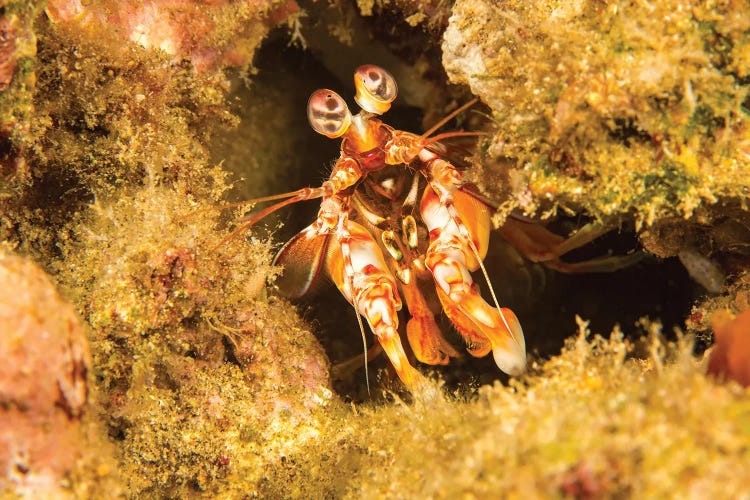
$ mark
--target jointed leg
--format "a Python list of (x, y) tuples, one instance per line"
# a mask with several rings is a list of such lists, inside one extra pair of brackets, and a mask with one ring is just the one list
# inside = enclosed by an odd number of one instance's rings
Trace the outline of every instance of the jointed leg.
[(441, 331), (436, 322), (434, 316), (416, 282), (412, 280), (409, 284), (402, 284), (401, 288), (411, 317), (408, 322), (406, 328), (407, 337), (417, 359), (421, 362), (432, 365), (445, 365), (449, 363), (450, 357), (462, 357), (443, 336)]
[(498, 367), (503, 371), (511, 375), (518, 375), (524, 371), (526, 362), (525, 343), (520, 324), (512, 311), (506, 308), (498, 309), (488, 304), (479, 294), (466, 265), (466, 246), (456, 234), (450, 237), (437, 239), (431, 243), (426, 256), (426, 265), (432, 272), (438, 289), (438, 293), (446, 313), (466, 339), (472, 355), (485, 355), (490, 347)]
[[(421, 209), (422, 218), (430, 231), (430, 244), (425, 256), (425, 265), (431, 271), (443, 309), (467, 341), (472, 355), (483, 356), (491, 349), (496, 362), (501, 370), (515, 376), (524, 371), (526, 362), (525, 345), (522, 329), (515, 315), (509, 309), (490, 306), (479, 294), (471, 276), (470, 272), (480, 267), (486, 249), (489, 226), (488, 214), (467, 203), (461, 196), (470, 196), (458, 191), (450, 192), (444, 189), (441, 198), (432, 187), (428, 187), (423, 195)], [(470, 227), (463, 223), (464, 218), (470, 218)], [(454, 201), (460, 202), (458, 207)]]
[(534, 262), (540, 262), (552, 269), (565, 273), (578, 273), (611, 272), (633, 265), (642, 259), (646, 255), (639, 251), (624, 256), (610, 256), (574, 263), (569, 263), (560, 259), (561, 256), (594, 240), (609, 231), (608, 227), (595, 223), (591, 223), (584, 226), (567, 239), (548, 230), (543, 226), (539, 224), (508, 218), (505, 223), (500, 229), (500, 233), (507, 240), (528, 259)]
[(388, 269), (380, 249), (370, 233), (363, 226), (351, 221), (347, 221), (336, 230), (326, 264), (330, 276), (341, 292), (356, 309), (358, 313), (364, 316), (400, 378), (407, 387), (413, 387), (422, 380), (422, 376), (408, 361), (398, 333), (398, 311), (401, 307), (401, 301), (398, 295), (395, 280)]

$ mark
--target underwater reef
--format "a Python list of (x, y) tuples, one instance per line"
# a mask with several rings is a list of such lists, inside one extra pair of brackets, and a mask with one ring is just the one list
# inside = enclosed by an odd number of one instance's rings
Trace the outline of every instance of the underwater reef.
[[(0, 400), (0, 498), (263, 498), (738, 497), (750, 495), (750, 211), (750, 5), (747, 1), (669, 0), (658, 2), (435, 0), (147, 0), (4, 0), (0, 5)], [(293, 303), (277, 294), (273, 284), (283, 270), (272, 262), (280, 243), (311, 222), (318, 207), (301, 204), (239, 232), (252, 208), (235, 202), (321, 184), (340, 148), (310, 131), (304, 113), (310, 91), (325, 86), (350, 98), (352, 70), (368, 62), (386, 67), (399, 82), (399, 101), (384, 121), (417, 134), (476, 96), (480, 103), (447, 126), (482, 133), (465, 151), (466, 174), (496, 206), (494, 239), (485, 263), (502, 302), (512, 302), (526, 330), (530, 361), (526, 374), (508, 380), (491, 361), (459, 359), (444, 367), (418, 366), (428, 380), (420, 390), (405, 391), (384, 359), (371, 360), (367, 384), (363, 369), (340, 369), (363, 349), (353, 310), (335, 290)], [(530, 261), (502, 240), (503, 225), (512, 220), (532, 222), (566, 237), (582, 227), (595, 227), (598, 238), (571, 261), (621, 255), (640, 261), (621, 271), (569, 278)]]

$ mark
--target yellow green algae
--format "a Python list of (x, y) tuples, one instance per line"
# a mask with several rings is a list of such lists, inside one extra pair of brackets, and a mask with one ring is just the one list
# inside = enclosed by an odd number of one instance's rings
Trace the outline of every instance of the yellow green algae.
[[(277, 468), (278, 482), (296, 480), (286, 495), (301, 498), (498, 498), (683, 497), (711, 495), (734, 497), (750, 491), (750, 480), (745, 471), (750, 454), (750, 403), (747, 390), (735, 385), (718, 385), (703, 375), (702, 362), (693, 356), (690, 341), (683, 337), (676, 343), (665, 343), (660, 337), (658, 324), (644, 322), (650, 332), (637, 347), (625, 340), (617, 329), (609, 339), (590, 335), (586, 323), (579, 319), (579, 335), (571, 337), (561, 355), (532, 363), (531, 373), (508, 385), (483, 386), (473, 398), (436, 396), (437, 386), (414, 396), (414, 402), (371, 407), (358, 405), (343, 422), (336, 422), (322, 434), (329, 437), (298, 454), (287, 458), (295, 467)], [(639, 358), (632, 357), (633, 350), (641, 350)]]
[(443, 41), (443, 61), (452, 82), (467, 84), (492, 109), (492, 135), (482, 154), (484, 167), (474, 174), (487, 191), (509, 193), (507, 204), (533, 214), (542, 209), (583, 210), (597, 219), (608, 221), (634, 217), (638, 225), (649, 225), (668, 217), (689, 218), (698, 207), (722, 200), (738, 200), (744, 207), (750, 176), (750, 145), (747, 67), (750, 50), (750, 22), (747, 1), (584, 2), (458, 0)]
[[(227, 187), (225, 171), (208, 164), (207, 140), (215, 130), (237, 122), (224, 99), (229, 80), (222, 72), (196, 73), (188, 64), (172, 63), (170, 54), (125, 44), (116, 31), (98, 33), (91, 24), (81, 31), (55, 21), (55, 15), (36, 11), (36, 80), (31, 101), (20, 101), (16, 79), (5, 96), (17, 97), (15, 105), (32, 107), (21, 140), (11, 136), (12, 153), (26, 168), (4, 172), (3, 187), (15, 195), (2, 198), (2, 236), (17, 251), (31, 255), (53, 274), (61, 289), (73, 300), (86, 324), (92, 352), (94, 380), (102, 395), (96, 411), (118, 448), (123, 482), (129, 495), (180, 495), (193, 491), (244, 491), (244, 482), (229, 483), (223, 479), (237, 473), (244, 481), (257, 482), (267, 460), (315, 434), (301, 431), (330, 400), (327, 360), (316, 340), (288, 303), (265, 295), (264, 286), (277, 272), (270, 265), (270, 243), (247, 237), (228, 238), (229, 232), (221, 223), (216, 205)], [(264, 16), (253, 20), (266, 33), (271, 25)]]
[[(210, 494), (238, 492), (259, 479), (267, 461), (315, 435), (317, 420), (332, 396), (328, 379), (328, 363), (319, 344), (285, 301), (265, 298), (265, 280), (274, 275), (267, 243), (237, 237), (225, 242), (228, 233), (210, 229), (216, 211), (198, 211), (193, 204), (160, 189), (145, 189), (133, 198), (122, 197), (114, 205), (93, 207), (93, 217), (81, 223), (82, 233), (75, 235), (63, 260), (69, 265), (60, 274), (73, 286), (69, 291), (84, 308), (83, 314), (89, 323), (97, 378), (109, 398), (102, 405), (110, 431), (121, 443), (123, 469), (130, 493), (175, 496), (201, 491)], [(229, 480), (236, 474), (242, 481)]]
[(380, 13), (394, 11), (400, 15), (406, 23), (413, 27), (422, 25), (431, 30), (444, 29), (444, 25), (451, 13), (451, 3), (440, 0), (357, 0), (357, 5), (360, 11), (363, 16), (371, 16), (376, 12)]
[(34, 110), (32, 100), (36, 79), (36, 37), (32, 26), (33, 20), (41, 11), (43, 2), (16, 1), (2, 3), (3, 14), (0, 18), (0, 36), (3, 40), (0, 44), (0, 126), (0, 200), (17, 194), (13, 184), (7, 184), (2, 181), (11, 176), (23, 177), (28, 174), (24, 161), (18, 155), (19, 151), (30, 147), (29, 129)]
[(744, 272), (732, 280), (725, 293), (713, 296), (704, 297), (694, 303), (690, 313), (685, 323), (687, 331), (708, 344), (712, 339), (712, 318), (714, 314), (725, 314), (734, 316), (750, 308), (750, 273)]
[[(115, 451), (117, 466), (86, 467), (66, 478), (62, 488), (81, 497), (356, 497), (485, 498), (489, 496), (623, 496), (740, 495), (750, 490), (744, 469), (750, 458), (750, 400), (746, 389), (707, 378), (686, 337), (671, 345), (662, 340), (655, 323), (641, 323), (652, 335), (636, 346), (615, 331), (610, 340), (589, 335), (583, 322), (560, 356), (532, 362), (530, 374), (512, 382), (444, 395), (438, 382), (403, 402), (395, 394), (369, 403), (346, 405), (330, 388), (328, 361), (311, 328), (289, 303), (265, 289), (279, 270), (271, 265), (271, 243), (252, 231), (235, 236), (215, 208), (234, 180), (209, 152), (216, 134), (236, 125), (240, 112), (226, 101), (230, 83), (223, 67), (199, 72), (187, 56), (120, 39), (118, 30), (102, 31), (90, 17), (69, 19), (38, 4), (9, 3), (2, 16), (16, 15), (34, 46), (18, 44), (20, 68), (2, 99), (3, 124), (19, 124), (2, 137), (6, 158), (22, 168), (4, 169), (0, 194), (0, 235), (15, 252), (39, 262), (77, 309), (90, 344), (94, 418), (109, 431), (109, 444), (88, 444), (90, 450)], [(509, 204), (531, 211), (553, 202), (603, 219), (616, 214), (646, 223), (699, 214), (703, 204), (727, 197), (742, 215), (747, 180), (745, 89), (748, 29), (739, 4), (669, 3), (675, 14), (666, 19), (667, 6), (622, 3), (607, 5), (458, 1), (450, 29), (485, 67), (462, 78), (447, 48), (445, 66), (452, 77), (465, 80), (491, 108), (497, 127), (478, 170), (490, 195), (507, 193), (496, 171), (511, 179)], [(241, 153), (252, 155), (254, 195), (282, 187), (274, 161), (288, 161), (289, 150), (279, 146), (280, 129), (292, 133), (284, 92), (275, 89), (249, 96), (253, 142)], [(216, 31), (206, 35), (213, 49), (231, 39), (232, 30), (255, 34), (245, 47), (252, 53), (280, 14), (293, 16), (295, 3), (269, 2), (264, 9), (239, 17), (217, 15)], [(436, 2), (400, 2), (393, 10), (407, 16), (426, 11)], [(732, 239), (712, 231), (712, 242), (741, 246), (745, 235), (731, 230)], [(675, 234), (665, 225), (652, 247), (665, 246)], [(731, 284), (724, 299), (731, 301), (739, 285)], [(229, 3), (224, 14), (250, 5)], [(76, 30), (75, 19), (87, 19), (86, 29)]]

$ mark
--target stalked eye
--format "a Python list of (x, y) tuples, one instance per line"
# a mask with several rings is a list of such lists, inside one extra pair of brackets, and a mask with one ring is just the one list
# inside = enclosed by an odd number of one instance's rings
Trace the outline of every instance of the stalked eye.
[(347, 130), (351, 123), (351, 114), (344, 100), (336, 92), (326, 89), (321, 89), (314, 92), (311, 96), (308, 102), (308, 119), (313, 129), (317, 132), (330, 138), (334, 138), (342, 136)]
[(398, 91), (396, 82), (392, 75), (385, 70), (375, 65), (365, 65), (358, 68), (355, 72), (354, 78), (356, 91), (355, 99), (358, 105), (366, 111), (377, 114), (382, 114), (390, 108), (391, 103), (395, 100)]

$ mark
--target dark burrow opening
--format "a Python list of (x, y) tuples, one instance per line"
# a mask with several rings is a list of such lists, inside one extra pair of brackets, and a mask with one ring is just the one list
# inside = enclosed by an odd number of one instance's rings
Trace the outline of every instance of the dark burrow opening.
[[(661, 321), (666, 337), (674, 336), (674, 329), (682, 327), (694, 301), (707, 292), (692, 280), (678, 259), (647, 257), (637, 264), (612, 273), (566, 275), (518, 258), (517, 252), (494, 231), (485, 263), (500, 302), (516, 312), (523, 327), (531, 360), (543, 359), (559, 352), (566, 338), (577, 333), (576, 315), (590, 322), (591, 331), (607, 336), (617, 324), (626, 336), (636, 339), (645, 332), (636, 324), (643, 317)], [(238, 78), (233, 95), (234, 104), (243, 121), (239, 129), (216, 139), (213, 157), (236, 174), (235, 190), (228, 195), (231, 200), (244, 199), (319, 185), (326, 177), (339, 153), (339, 142), (316, 134), (307, 123), (306, 108), (308, 96), (317, 88), (329, 88), (338, 92), (356, 114), (352, 83), (336, 77), (342, 68), (329, 68), (309, 50), (288, 44), (286, 32), (267, 40), (256, 59), (257, 72), (248, 83)], [(300, 312), (310, 322), (334, 365), (362, 353), (362, 342), (354, 310), (332, 284), (327, 284), (318, 294), (299, 301)], [(443, 379), (448, 387), (464, 392), (485, 383), (507, 379), (495, 365), (491, 356), (476, 360), (465, 352), (463, 343), (445, 316), (438, 320), (447, 337), (464, 356), (445, 367), (429, 367), (415, 362), (422, 372), (433, 372)], [(255, 229), (254, 235), (271, 234), (279, 246), (314, 220), (319, 204), (312, 200), (287, 208)], [(634, 230), (626, 225), (565, 256), (565, 260), (578, 261), (614, 254), (624, 254), (640, 248)], [(382, 118), (394, 127), (415, 132), (422, 132), (423, 110), (418, 107), (398, 105)], [(367, 399), (364, 370), (360, 369), (344, 380), (336, 381), (335, 387), (339, 393), (354, 400)], [(378, 384), (391, 388), (397, 387), (384, 355), (369, 364), (372, 394), (378, 394)], [(562, 218), (552, 221), (548, 228), (565, 236), (588, 222), (583, 218)], [(369, 346), (375, 341), (369, 329), (366, 334)], [(480, 272), (473, 276), (478, 283), (483, 281)], [(403, 310), (400, 322), (403, 327), (407, 318)], [(358, 64), (374, 62), (363, 58)]]

